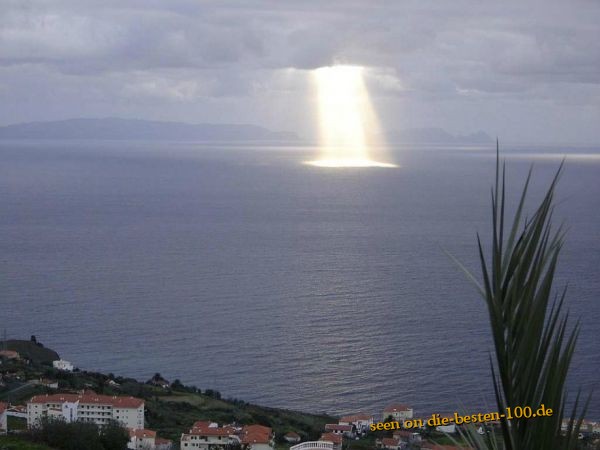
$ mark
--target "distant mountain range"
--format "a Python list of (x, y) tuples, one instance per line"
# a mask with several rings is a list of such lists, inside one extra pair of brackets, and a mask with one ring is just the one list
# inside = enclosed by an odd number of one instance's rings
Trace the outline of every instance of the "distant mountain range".
[[(122, 140), (181, 140), (218, 142), (219, 141), (285, 141), (298, 142), (302, 140), (294, 132), (276, 132), (260, 126), (240, 124), (193, 124), (177, 122), (154, 121), (135, 119), (105, 118), (96, 119), (88, 118), (24, 123), (0, 127), (0, 139), (67, 139)], [(493, 142), (490, 136), (481, 131), (466, 135), (453, 135), (440, 128), (412, 128), (399, 131), (386, 133), (385, 140), (390, 143), (428, 143), (451, 144), (485, 144)]]
[(451, 143), (462, 144), (488, 144), (494, 141), (489, 135), (482, 131), (465, 135), (454, 135), (440, 128), (413, 128), (387, 133), (385, 137), (387, 142), (418, 143), (434, 143), (447, 144)]
[(299, 137), (293, 132), (275, 132), (259, 126), (240, 124), (190, 124), (186, 123), (113, 118), (102, 118), (100, 119), (73, 119), (56, 121), (23, 123), (0, 127), (0, 139), (71, 139), (142, 140), (189, 140), (212, 141), (267, 141), (271, 140), (288, 141), (298, 141)]

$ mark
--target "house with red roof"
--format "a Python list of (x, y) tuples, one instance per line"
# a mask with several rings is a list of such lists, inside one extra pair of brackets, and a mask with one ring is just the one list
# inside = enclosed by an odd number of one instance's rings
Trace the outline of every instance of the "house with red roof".
[(172, 447), (172, 441), (158, 437), (155, 431), (147, 429), (132, 429), (128, 429), (130, 439), (127, 448), (133, 450), (170, 450)]
[(338, 422), (341, 425), (349, 425), (353, 426), (356, 432), (362, 434), (369, 430), (370, 425), (374, 423), (374, 418), (372, 415), (364, 414), (358, 414), (350, 415), (341, 417)]
[(97, 423), (100, 427), (111, 420), (115, 420), (127, 428), (144, 429), (144, 411), (145, 404), (143, 400), (135, 397), (113, 396), (101, 395), (91, 391), (83, 391), (79, 393), (61, 393), (49, 395), (36, 395), (27, 402), (27, 423), (30, 428), (34, 426), (44, 417), (51, 417), (60, 418), (68, 422), (72, 422), (78, 420)]
[(389, 450), (398, 450), (405, 447), (406, 445), (401, 439), (392, 437), (393, 438), (387, 437), (377, 440), (377, 444), (378, 448)]
[(382, 416), (383, 420), (387, 420), (391, 416), (393, 420), (401, 422), (407, 419), (413, 419), (413, 410), (410, 406), (403, 404), (393, 404), (384, 408)]
[(272, 428), (256, 424), (237, 427), (230, 425), (220, 426), (218, 423), (210, 421), (196, 421), (188, 433), (181, 434), (180, 445), (180, 449), (187, 449), (191, 448), (209, 450), (223, 450), (227, 446), (233, 444), (239, 444), (243, 450), (273, 450), (274, 446), (274, 436)]
[(9, 360), (19, 360), (20, 356), (18, 352), (13, 350), (0, 350), (0, 362), (2, 359)]
[(210, 421), (198, 421), (193, 424), (188, 433), (182, 433), (180, 440), (180, 449), (199, 449), (224, 450), (226, 446), (233, 444), (239, 444), (241, 441), (238, 430), (230, 426), (221, 426), (217, 423)]
[(354, 425), (338, 424), (325, 424), (325, 431), (331, 433), (348, 437), (354, 437)]
[(159, 437), (156, 437), (155, 442), (155, 450), (171, 450), (173, 447), (173, 443), (171, 440)]
[(417, 432), (406, 430), (395, 430), (393, 433), (393, 438), (398, 439), (406, 443), (416, 443), (421, 442), (422, 438), (420, 434)]
[(333, 443), (333, 450), (340, 450), (342, 449), (343, 437), (342, 435), (336, 434), (330, 432), (328, 433), (323, 433), (320, 438), (319, 441), (329, 442)]
[(274, 446), (274, 435), (270, 427), (254, 424), (256, 425), (250, 425), (244, 426), (240, 434), (242, 448), (250, 450), (273, 450)]

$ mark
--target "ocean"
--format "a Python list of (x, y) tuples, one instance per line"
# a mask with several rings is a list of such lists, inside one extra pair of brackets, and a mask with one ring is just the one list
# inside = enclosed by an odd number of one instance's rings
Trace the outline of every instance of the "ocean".
[[(263, 405), (337, 414), (361, 411), (379, 414), (385, 405), (398, 402), (412, 404), (416, 416), (462, 409), (474, 413), (495, 410), (488, 357), (492, 347), (485, 303), (446, 252), (451, 253), (479, 275), (475, 233), (490, 240), (490, 190), (494, 175), (495, 146), (398, 146), (392, 151), (399, 168), (327, 169), (301, 164), (315, 157), (315, 148), (165, 142), (1, 141), (0, 148), (0, 326), (12, 339), (33, 336), (81, 368), (146, 379), (156, 372), (171, 380), (219, 390), (224, 398), (237, 398)], [(566, 168), (558, 187), (557, 223), (564, 221), (569, 231), (560, 261), (556, 287), (568, 286), (567, 303), (573, 321), (579, 317), (582, 329), (568, 385), (573, 394), (580, 386), (585, 394), (600, 387), (600, 148), (582, 147), (505, 146), (502, 151), (507, 163), (510, 200), (515, 203), (530, 165), (535, 163), (531, 200), (539, 200), (566, 152)], [(600, 420), (600, 396), (594, 396), (588, 416)]]

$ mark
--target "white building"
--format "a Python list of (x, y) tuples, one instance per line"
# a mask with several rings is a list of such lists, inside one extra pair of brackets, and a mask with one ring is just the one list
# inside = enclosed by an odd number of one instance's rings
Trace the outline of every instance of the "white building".
[(379, 440), (377, 440), (377, 446), (380, 448), (388, 450), (397, 450), (402, 448), (405, 447), (404, 442), (399, 438), (393, 438), (386, 437)]
[(172, 447), (172, 441), (158, 437), (155, 431), (147, 429), (128, 429), (130, 440), (127, 446), (128, 449), (133, 450), (170, 450)]
[(353, 425), (328, 424), (325, 424), (325, 431), (329, 433), (333, 433), (337, 435), (342, 435), (346, 437), (354, 437), (354, 430)]
[(4, 403), (5, 402), (0, 402), (0, 434), (3, 434), (7, 432), (7, 412), (8, 404)]
[(240, 433), (242, 448), (248, 450), (273, 450), (274, 446), (274, 435), (271, 428), (261, 425), (248, 425), (243, 427), (241, 434)]
[(128, 429), (130, 440), (127, 446), (128, 449), (137, 450), (155, 450), (156, 431), (145, 429)]
[(80, 394), (66, 394), (38, 395), (31, 398), (27, 405), (27, 419), (28, 427), (34, 427), (42, 417), (50, 417), (61, 418), (68, 422), (77, 421), (93, 422), (100, 426), (114, 419), (127, 428), (144, 429), (144, 400), (132, 397), (123, 397), (100, 395), (90, 391), (85, 391)]
[(407, 430), (395, 430), (393, 433), (393, 438), (399, 439), (403, 442), (408, 444), (411, 443), (420, 443), (422, 440), (420, 433)]
[(339, 425), (349, 425), (353, 426), (358, 433), (363, 433), (369, 430), (370, 425), (374, 423), (374, 419), (373, 416), (366, 414), (357, 414), (353, 415), (345, 416), (339, 419)]
[(68, 361), (60, 359), (61, 360), (57, 360), (53, 361), (53, 367), (59, 370), (65, 371), (72, 372), (74, 368), (72, 363)]
[(206, 450), (223, 449), (229, 444), (240, 443), (240, 440), (235, 429), (231, 427), (221, 427), (216, 423), (208, 421), (196, 421), (188, 433), (183, 433), (180, 440), (180, 449), (202, 449)]
[(383, 420), (387, 420), (390, 416), (394, 421), (403, 421), (407, 419), (413, 419), (413, 409), (407, 405), (401, 404), (394, 404), (390, 405), (383, 410)]
[(271, 428), (260, 425), (248, 425), (241, 428), (235, 428), (231, 426), (225, 426), (221, 427), (218, 423), (207, 421), (196, 421), (188, 433), (181, 434), (180, 449), (188, 449), (221, 450), (230, 444), (239, 444), (243, 450), (273, 450), (274, 446), (274, 435)]

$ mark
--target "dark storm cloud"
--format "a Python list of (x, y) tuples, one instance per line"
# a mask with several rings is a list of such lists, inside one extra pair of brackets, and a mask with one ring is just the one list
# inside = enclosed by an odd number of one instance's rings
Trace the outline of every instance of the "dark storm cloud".
[[(204, 2), (179, 0), (95, 1), (4, 1), (0, 16), (0, 91), (3, 97), (3, 122), (83, 115), (132, 115), (141, 117), (210, 119), (214, 113), (224, 120), (256, 122), (262, 120), (267, 125), (294, 129), (299, 111), (288, 113), (288, 125), (279, 113), (270, 118), (265, 102), (271, 101), (271, 109), (284, 108), (284, 100), (304, 108), (309, 86), (298, 79), (308, 70), (333, 63), (349, 63), (370, 66), (368, 83), (373, 95), (384, 103), (382, 109), (422, 111), (421, 123), (426, 120), (427, 104), (440, 112), (447, 108), (464, 113), (464, 121), (446, 123), (453, 128), (486, 127), (486, 122), (472, 124), (470, 109), (489, 101), (503, 106), (515, 101), (528, 103), (523, 111), (552, 107), (554, 118), (562, 106), (569, 104), (563, 125), (567, 134), (580, 134), (580, 125), (568, 123), (575, 120), (574, 105), (589, 108), (585, 113), (600, 116), (600, 3), (593, 1), (502, 2), (366, 1), (234, 1)], [(497, 124), (498, 117), (486, 118)]]

